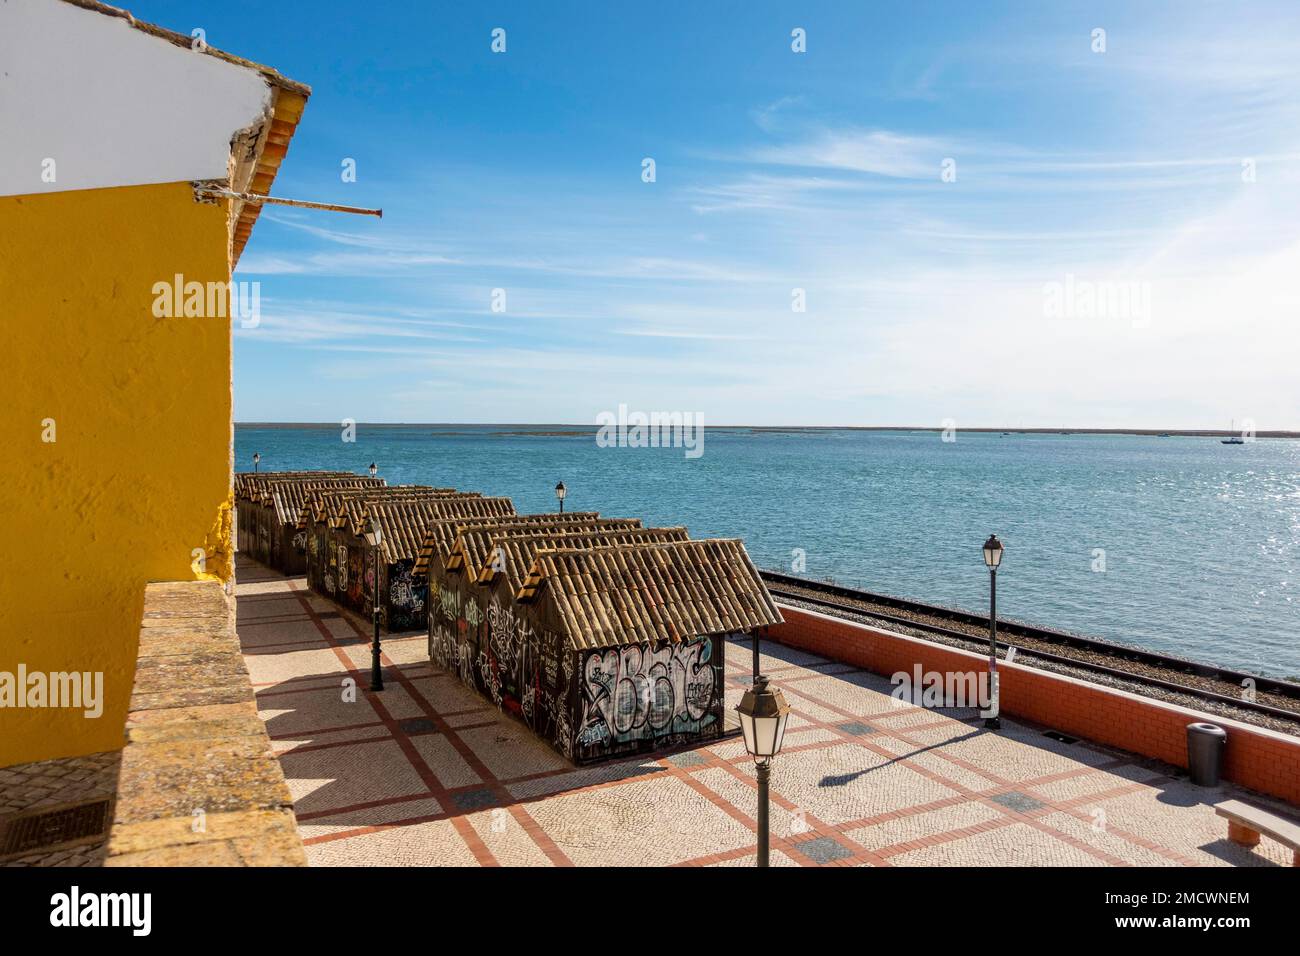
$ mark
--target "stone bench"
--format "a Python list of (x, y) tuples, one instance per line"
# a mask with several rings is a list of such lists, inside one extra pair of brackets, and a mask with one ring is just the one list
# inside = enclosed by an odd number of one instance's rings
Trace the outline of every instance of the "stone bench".
[(1216, 815), (1228, 818), (1228, 838), (1234, 842), (1244, 846), (1253, 847), (1259, 843), (1261, 835), (1266, 835), (1293, 850), (1293, 866), (1300, 867), (1300, 825), (1259, 808), (1237, 800), (1230, 800), (1215, 806)]

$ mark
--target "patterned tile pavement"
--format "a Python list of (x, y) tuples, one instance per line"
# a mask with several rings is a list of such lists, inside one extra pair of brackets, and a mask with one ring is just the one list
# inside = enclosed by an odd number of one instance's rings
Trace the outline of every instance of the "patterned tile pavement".
[[(384, 639), (385, 691), (368, 692), (368, 626), (306, 589), (302, 578), (286, 578), (241, 557), (238, 590), (238, 630), (260, 707), (288, 780), (308, 858), (313, 865), (753, 865), (756, 803), (753, 766), (737, 738), (686, 751), (575, 769), (518, 723), (429, 663), (423, 633)], [(1206, 790), (1091, 744), (1056, 742), (1037, 728), (1004, 718), (1001, 732), (987, 733), (969, 710), (928, 711), (890, 699), (887, 679), (771, 643), (764, 646), (763, 666), (794, 707), (784, 747), (773, 768), (772, 864), (785, 866), (934, 865), (1290, 865), (1290, 851), (1265, 837), (1253, 850), (1231, 844), (1212, 804), (1240, 793), (1230, 787)], [(741, 642), (727, 649), (727, 704), (734, 707), (749, 682), (751, 647)]]

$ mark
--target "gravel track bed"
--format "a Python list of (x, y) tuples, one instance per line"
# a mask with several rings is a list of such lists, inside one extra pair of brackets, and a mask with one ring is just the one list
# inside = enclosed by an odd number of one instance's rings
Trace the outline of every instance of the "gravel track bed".
[[(1018, 648), (1017, 663), (1232, 719), (1295, 736), (1300, 736), (1300, 701), (1278, 694), (1257, 692), (1257, 702), (1297, 712), (1294, 720), (1275, 716), (1137, 681), (1131, 681), (1090, 670), (1073, 667), (1033, 656), (1035, 650), (1127, 671), (1137, 676), (1155, 678), (1229, 696), (1239, 696), (1243, 689), (1235, 683), (1130, 660), (1101, 652), (1070, 647), (1015, 633), (999, 632), (999, 639)], [(988, 631), (967, 623), (882, 605), (865, 600), (836, 596), (832, 599), (843, 608), (840, 616), (876, 627), (979, 653), (987, 653)], [(782, 584), (768, 586), (774, 598), (782, 603), (820, 613), (833, 613), (827, 607), (799, 599), (801, 594), (819, 600), (831, 599), (824, 593)], [(926, 625), (942, 627), (972, 635), (969, 640), (930, 630)], [(890, 619), (900, 617), (917, 621), (914, 628)]]

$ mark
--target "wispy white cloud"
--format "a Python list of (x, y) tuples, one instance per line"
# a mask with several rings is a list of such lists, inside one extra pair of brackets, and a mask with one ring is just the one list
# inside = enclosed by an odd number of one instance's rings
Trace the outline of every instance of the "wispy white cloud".
[(790, 109), (803, 103), (805, 98), (795, 95), (787, 95), (752, 110), (750, 115), (758, 127), (767, 132), (774, 132), (779, 124), (782, 116), (787, 113)]
[(791, 211), (809, 208), (812, 198), (818, 196), (834, 201), (834, 195), (849, 192), (864, 192), (867, 188), (862, 183), (829, 177), (795, 176), (767, 174), (751, 174), (718, 184), (692, 186), (683, 192), (691, 200), (691, 208), (698, 213), (743, 210), (780, 210)]
[(656, 338), (710, 341), (751, 341), (758, 337), (750, 335), (729, 334), (671, 329), (615, 329), (614, 334), (626, 336)]
[(954, 145), (951, 141), (933, 136), (909, 134), (880, 129), (872, 130), (837, 129), (820, 131), (803, 140), (774, 145), (755, 146), (746, 155), (751, 162), (781, 166), (835, 169), (902, 179), (936, 178), (943, 158), (954, 155)]

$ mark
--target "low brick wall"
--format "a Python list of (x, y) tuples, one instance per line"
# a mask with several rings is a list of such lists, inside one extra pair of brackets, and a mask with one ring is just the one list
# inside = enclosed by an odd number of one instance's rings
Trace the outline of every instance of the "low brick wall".
[(257, 707), (234, 627), (233, 601), (218, 581), (154, 583), (147, 586), (136, 670), (105, 866), (196, 866), (307, 865), (288, 789)]
[[(1029, 667), (999, 662), (1002, 712), (1076, 736), (1183, 767), (1187, 767), (1186, 724), (1196, 721), (1208, 721), (1224, 728), (1228, 735), (1224, 774), (1229, 781), (1300, 805), (1300, 738)], [(986, 672), (987, 657), (932, 642), (870, 627), (812, 611), (780, 605), (786, 623), (768, 628), (765, 635), (782, 643), (887, 676), (920, 665), (925, 672)]]

